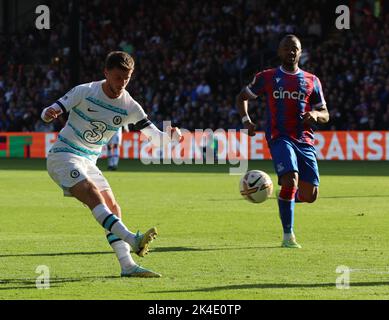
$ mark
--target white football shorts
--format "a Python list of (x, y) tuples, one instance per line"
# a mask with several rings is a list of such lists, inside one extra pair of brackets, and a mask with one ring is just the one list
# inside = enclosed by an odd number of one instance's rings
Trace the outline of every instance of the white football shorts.
[(48, 173), (55, 183), (59, 185), (63, 190), (65, 196), (71, 196), (69, 189), (81, 181), (88, 179), (94, 183), (100, 191), (111, 189), (110, 185), (94, 162), (86, 158), (71, 153), (62, 152), (58, 153), (49, 153), (47, 159), (47, 167)]

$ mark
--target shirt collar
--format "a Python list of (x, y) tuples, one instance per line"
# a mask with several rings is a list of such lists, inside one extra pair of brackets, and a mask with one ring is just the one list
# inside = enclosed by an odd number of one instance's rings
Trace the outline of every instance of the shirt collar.
[(280, 70), (284, 73), (290, 75), (295, 75), (299, 73), (301, 71), (299, 67), (297, 70), (297, 71), (293, 73), (285, 70), (282, 66), (280, 66)]

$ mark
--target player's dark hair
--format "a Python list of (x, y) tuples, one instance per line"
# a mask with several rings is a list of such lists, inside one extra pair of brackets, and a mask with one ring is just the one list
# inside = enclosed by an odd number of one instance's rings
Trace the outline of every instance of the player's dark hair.
[(287, 40), (291, 39), (295, 39), (299, 41), (301, 45), (301, 41), (296, 35), (292, 34), (288, 34), (283, 37), (282, 38), (280, 42), (280, 44)]
[(128, 53), (121, 51), (113, 51), (108, 54), (105, 61), (105, 67), (107, 70), (111, 70), (115, 68), (121, 69), (126, 71), (134, 69), (134, 64), (135, 64), (133, 59)]

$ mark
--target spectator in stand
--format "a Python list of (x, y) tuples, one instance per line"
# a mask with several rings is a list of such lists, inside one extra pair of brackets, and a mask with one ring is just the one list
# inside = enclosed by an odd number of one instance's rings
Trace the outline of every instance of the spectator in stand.
[[(254, 65), (263, 68), (277, 66), (277, 61), (270, 60), (283, 33), (297, 33), (302, 40), (305, 51), (301, 61), (304, 69), (318, 75), (322, 81), (332, 120), (321, 128), (330, 130), (371, 129), (373, 124), (379, 129), (389, 129), (387, 118), (371, 119), (370, 114), (386, 114), (389, 101), (389, 14), (384, 7), (380, 17), (374, 17), (364, 2), (359, 0), (355, 1), (355, 26), (346, 32), (336, 30), (334, 26), (325, 25), (322, 13), (329, 4), (324, 0), (314, 0), (308, 5), (304, 0), (296, 0), (292, 6), (289, 1), (253, 0), (241, 1), (227, 0), (221, 5), (216, 1), (168, 1), (146, 0), (142, 1), (120, 0), (118, 6), (112, 6), (109, 0), (92, 1), (80, 0), (80, 13), (82, 25), (82, 36), (80, 82), (87, 82), (103, 77), (101, 62), (108, 51), (121, 49), (133, 54), (137, 67), (129, 91), (155, 122), (172, 117), (176, 125), (192, 130), (196, 128), (236, 128), (235, 107), (231, 102), (244, 83), (249, 83), (257, 70), (250, 70)], [(6, 39), (4, 35), (0, 35), (0, 131), (10, 131), (43, 130), (39, 117), (41, 108), (54, 98), (67, 92), (71, 87), (68, 42), (63, 40), (69, 38), (69, 19), (68, 4), (64, 1), (52, 1), (51, 8), (53, 25), (49, 32), (27, 31), (21, 35)], [(258, 123), (263, 124), (265, 115), (257, 110), (258, 101), (250, 104), (250, 116)], [(65, 123), (66, 119), (62, 118), (50, 130), (59, 130)], [(11, 103), (14, 114), (12, 119), (8, 111)], [(355, 111), (363, 103), (363, 109), (355, 115)]]

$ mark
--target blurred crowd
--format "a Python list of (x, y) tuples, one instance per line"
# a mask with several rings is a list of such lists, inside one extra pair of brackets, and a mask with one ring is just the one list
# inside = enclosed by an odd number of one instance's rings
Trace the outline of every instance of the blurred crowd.
[[(237, 1), (220, 1), (118, 0), (114, 1), (102, 0), (89, 1), (81, 0), (81, 22), (80, 83), (100, 80), (104, 78), (102, 70), (106, 54), (113, 50), (123, 50), (132, 55), (136, 62), (135, 71), (127, 89), (144, 108), (150, 119), (160, 127), (163, 120), (172, 120), (173, 124), (191, 130), (198, 128), (211, 128), (240, 129), (242, 126), (235, 107), (235, 96), (261, 69), (279, 66), (276, 51), (280, 38), (287, 33), (294, 33), (301, 38), (304, 51), (300, 64), (301, 68), (317, 75), (321, 80), (331, 117), (330, 123), (321, 128), (329, 130), (389, 130), (389, 13), (383, 11), (378, 18), (361, 1), (353, 13), (351, 29), (338, 31), (323, 18), (325, 0), (295, 1), (293, 6), (287, 0)], [(41, 110), (67, 92), (72, 86), (71, 80), (69, 7), (66, 1), (51, 1), (52, 27), (50, 31), (27, 30), (10, 38), (0, 35), (0, 131), (52, 131), (61, 129), (67, 118), (48, 125), (40, 121)], [(264, 130), (264, 102), (260, 99), (250, 102), (250, 115), (257, 122), (259, 130)]]

